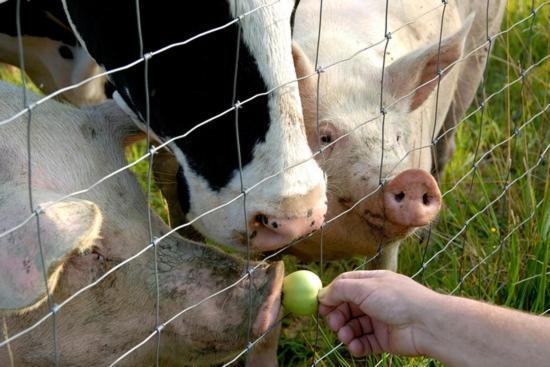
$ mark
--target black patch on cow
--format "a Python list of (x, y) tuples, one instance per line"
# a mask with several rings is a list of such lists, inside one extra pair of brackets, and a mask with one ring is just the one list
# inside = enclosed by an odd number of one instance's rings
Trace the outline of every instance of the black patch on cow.
[[(21, 26), (22, 34), (28, 36), (43, 37), (62, 42), (68, 45), (75, 46), (77, 42), (73, 32), (68, 24), (67, 18), (62, 5), (61, 0), (21, 0)], [(16, 19), (16, 12), (17, 0), (10, 0), (0, 4), (0, 33), (6, 34), (14, 37), (17, 36)]]
[(189, 213), (190, 207), (190, 197), (189, 190), (186, 179), (183, 172), (183, 168), (179, 167), (176, 175), (177, 179), (176, 183), (178, 200), (182, 211), (185, 215)]
[[(232, 104), (238, 26), (234, 24), (229, 27), (205, 36), (156, 56), (149, 60), (149, 84), (151, 112), (150, 126), (157, 135), (168, 138), (181, 135), (199, 123), (230, 108)], [(130, 63), (140, 57), (135, 6), (135, 0), (97, 0), (93, 1), (67, 0), (68, 8), (72, 19), (92, 56), (108, 70)], [(200, 33), (225, 24), (232, 20), (227, 0), (205, 1), (164, 1), (140, 0), (145, 53), (153, 51), (175, 42), (181, 42)], [(238, 168), (234, 113), (229, 113), (192, 132), (188, 137), (177, 141), (177, 145), (183, 152), (192, 170), (204, 178), (213, 190), (221, 190), (233, 176)], [(258, 142), (264, 141), (269, 125), (268, 97), (262, 97), (244, 105), (239, 111), (240, 141), (243, 167), (252, 160), (254, 148)], [(143, 63), (136, 67), (111, 75), (111, 80), (130, 107), (141, 117), (145, 116), (144, 67)], [(241, 42), (240, 49), (236, 98), (241, 101), (267, 89), (254, 60), (245, 44)]]

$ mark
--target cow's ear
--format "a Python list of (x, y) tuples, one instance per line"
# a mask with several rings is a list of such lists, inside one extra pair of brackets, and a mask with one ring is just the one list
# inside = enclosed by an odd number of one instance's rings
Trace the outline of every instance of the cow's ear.
[[(411, 96), (406, 99), (409, 104), (410, 111), (415, 110), (424, 103), (436, 86), (438, 81), (437, 75), (439, 70), (444, 70), (462, 57), (465, 43), (466, 37), (470, 30), (474, 17), (473, 13), (468, 16), (460, 30), (448, 37), (441, 40), (441, 46), (438, 42), (430, 46), (418, 50), (401, 57), (386, 68), (386, 74), (384, 78), (384, 90), (388, 92), (395, 98), (400, 98), (414, 91)], [(445, 70), (442, 75), (443, 78), (451, 70)]]
[[(46, 197), (53, 201), (60, 195), (51, 195), (43, 191), (33, 192), (36, 201), (39, 201), (41, 210), (39, 216), (40, 240), (44, 262), (43, 264), (39, 245), (36, 218), (34, 217), (21, 227), (0, 239), (0, 313), (22, 312), (40, 306), (47, 299), (45, 273), (49, 292), (53, 293), (57, 284), (65, 262), (74, 254), (89, 249), (98, 238), (102, 219), (100, 211), (94, 203), (78, 199), (72, 199), (56, 203), (39, 200)], [(30, 214), (26, 190), (3, 189), (0, 185), (0, 224), (0, 233), (6, 231), (20, 223)]]

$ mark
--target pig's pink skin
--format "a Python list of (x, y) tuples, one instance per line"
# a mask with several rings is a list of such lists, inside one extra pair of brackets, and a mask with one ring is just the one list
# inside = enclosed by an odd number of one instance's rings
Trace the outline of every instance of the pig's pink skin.
[[(310, 30), (318, 28), (319, 8), (317, 0), (302, 0), (297, 10), (293, 38), (301, 52), (293, 53), (298, 77), (315, 75), (299, 81), (308, 141), (313, 151), (326, 147), (316, 158), (327, 174), (328, 211), (325, 219), (332, 222), (323, 227), (322, 235), (317, 233), (289, 249), (302, 260), (318, 260), (322, 253), (325, 260), (355, 256), (378, 257), (369, 264), (375, 268), (397, 269), (397, 251), (400, 240), (432, 221), (436, 217), (439, 205), (435, 205), (428, 211), (414, 209), (415, 205), (398, 205), (386, 211), (384, 196), (380, 187), (380, 177), (388, 184), (401, 173), (411, 169), (423, 170), (422, 177), (428, 175), (432, 167), (432, 152), (429, 146), (442, 129), (449, 110), (462, 114), (478, 86), (485, 60), (480, 51), (468, 60), (468, 69), (458, 61), (472, 46), (485, 43), (485, 11), (479, 1), (464, 1), (447, 4), (440, 43), (441, 12), (434, 12), (423, 16), (421, 21), (411, 22), (434, 5), (426, 0), (403, 0), (396, 6), (389, 6), (387, 19), (390, 31), (404, 26), (399, 32), (392, 32), (390, 41), (379, 43), (386, 20), (386, 6), (384, 2), (368, 1), (352, 1), (328, 3), (323, 6), (323, 28), (317, 57), (318, 33)], [(490, 30), (498, 30), (505, 0), (491, 1)], [(317, 79), (313, 63), (317, 60), (319, 66), (328, 66)], [(455, 115), (446, 122), (445, 128), (450, 128), (462, 115)], [(440, 69), (448, 68), (439, 80), (431, 81)], [(348, 58), (353, 55), (352, 59), (333, 65), (336, 61)], [(385, 85), (381, 86), (383, 61)], [(381, 102), (385, 116), (382, 124)], [(436, 106), (436, 87), (439, 92)], [(406, 213), (405, 207), (412, 208)]]
[[(122, 267), (63, 307), (56, 316), (57, 338), (61, 366), (106, 366), (155, 330), (156, 289), (154, 253), (152, 249)], [(35, 191), (54, 192), (59, 196), (87, 187), (102, 177), (126, 164), (122, 142), (136, 132), (130, 120), (112, 102), (82, 110), (54, 102), (46, 102), (33, 115), (33, 183), (47, 183), (47, 187), (33, 187)], [(251, 338), (255, 338), (273, 323), (278, 307), (278, 295), (282, 286), (283, 264), (276, 262), (269, 266), (263, 264), (253, 274), (253, 298), (249, 312), (249, 280), (245, 279), (239, 285), (180, 316), (161, 331), (160, 362), (172, 365), (212, 365), (228, 359), (245, 348), (249, 321), (248, 312), (252, 313), (252, 324), (260, 325), (252, 330)], [(124, 171), (79, 197), (97, 205), (103, 216), (101, 231), (86, 250), (63, 258), (63, 270), (52, 292), (53, 301), (58, 304), (83, 287), (97, 279), (109, 269), (136, 253), (149, 243), (146, 200), (138, 183), (129, 171)], [(244, 274), (245, 262), (211, 247), (185, 240), (177, 235), (170, 235), (157, 245), (161, 322), (219, 290), (231, 285)], [(52, 322), (46, 321), (30, 332), (0, 349), (0, 366), (10, 366), (12, 357), (15, 366), (53, 366)], [(26, 126), (22, 120), (0, 128), (0, 151), (8, 154), (10, 162), (1, 161), (7, 154), (0, 155), (0, 179), (13, 189), (27, 192), (26, 175), (21, 173), (26, 164)], [(32, 325), (48, 312), (47, 302), (20, 311), (0, 310), (7, 335), (12, 335)], [(10, 116), (20, 107), (20, 90), (0, 83), (0, 119)], [(122, 365), (154, 365), (156, 343), (154, 338), (123, 361)], [(17, 207), (28, 213), (27, 202), (15, 202), (19, 196), (12, 196), (0, 202), (1, 210), (14, 211)], [(168, 231), (168, 227), (153, 213), (153, 235), (158, 238)], [(44, 247), (55, 248), (55, 241), (48, 241), (49, 235), (43, 234)], [(34, 281), (42, 281), (41, 274), (33, 274)], [(9, 240), (9, 236), (0, 239), (0, 245)], [(44, 223), (43, 232), (52, 229)], [(13, 266), (2, 258), (2, 265)], [(53, 228), (57, 232), (63, 232), (63, 228)]]

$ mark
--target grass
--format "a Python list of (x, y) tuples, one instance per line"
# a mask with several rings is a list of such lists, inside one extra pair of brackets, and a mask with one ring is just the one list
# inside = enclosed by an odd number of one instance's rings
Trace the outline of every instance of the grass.
[[(540, 314), (550, 309), (550, 191), (548, 159), (550, 154), (531, 171), (526, 170), (536, 165), (541, 153), (550, 143), (550, 129), (548, 111), (532, 121), (516, 135), (515, 130), (538, 113), (550, 102), (550, 64), (547, 60), (531, 72), (524, 80), (496, 95), (485, 107), (463, 123), (457, 131), (457, 151), (441, 178), (441, 190), (445, 195), (443, 209), (437, 223), (433, 225), (428, 239), (428, 230), (405, 241), (401, 247), (399, 271), (410, 276), (416, 274), (429, 259), (436, 255), (417, 276), (417, 280), (429, 287), (444, 293), (451, 293)], [(484, 91), (480, 91), (480, 96), (492, 94), (520, 76), (521, 69), (542, 59), (550, 53), (550, 32), (547, 24), (550, 14), (550, 4), (541, 9), (533, 23), (527, 21), (496, 41), (490, 61)], [(333, 349), (338, 343), (334, 334), (314, 318), (299, 318), (290, 316), (284, 319), (279, 349), (279, 362), (281, 366), (310, 366), (314, 357), (318, 358)], [(318, 366), (440, 366), (439, 362), (423, 358), (405, 358), (387, 355), (362, 359), (351, 358), (341, 347), (322, 360)], [(321, 275), (325, 284), (339, 273), (351, 270), (363, 263), (364, 259), (356, 258), (332, 263), (299, 265), (290, 257), (284, 257), (288, 273), (299, 268), (307, 268)], [(509, 0), (503, 28), (529, 15), (530, 1)], [(152, 204), (166, 220), (165, 202), (153, 183), (152, 190)], [(142, 143), (128, 149), (128, 160), (134, 160), (146, 151)], [(146, 182), (147, 162), (143, 162), (132, 168), (142, 183)], [(0, 68), (0, 78), (17, 82), (17, 76)], [(475, 160), (490, 151), (473, 172), (469, 173)], [(508, 141), (497, 147), (499, 142)]]

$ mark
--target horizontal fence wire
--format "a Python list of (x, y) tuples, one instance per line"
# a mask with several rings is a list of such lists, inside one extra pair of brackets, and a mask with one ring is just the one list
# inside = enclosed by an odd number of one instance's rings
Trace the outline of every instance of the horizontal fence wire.
[[(140, 162), (146, 159), (175, 140), (187, 137), (190, 133), (211, 121), (215, 120), (222, 115), (231, 112), (235, 107), (204, 121), (184, 134), (169, 140), (158, 146), (150, 148), (149, 152), (143, 155), (133, 162), (105, 176), (87, 188), (68, 194), (44, 207), (39, 207), (28, 217), (23, 222), (4, 232), (0, 233), (0, 238), (5, 236), (20, 228), (31, 220), (35, 216), (46, 210), (49, 206), (72, 197), (86, 193), (98, 185), (110, 178), (136, 165)], [(99, 279), (102, 279), (114, 271), (145, 252), (173, 233), (191, 225), (200, 219), (209, 214), (229, 205), (243, 197), (244, 194), (240, 194), (227, 202), (213, 208), (192, 219), (187, 223), (174, 228), (162, 236), (157, 239), (135, 255), (127, 259), (111, 269)], [(531, 18), (544, 6), (550, 3), (550, 1), (546, 1), (538, 6), (530, 15), (518, 21), (506, 29), (495, 34), (492, 38), (500, 37)], [(309, 158), (294, 165), (287, 167), (281, 171), (267, 177), (250, 187), (247, 191), (250, 191), (264, 182), (275, 177), (285, 171), (295, 167), (319, 155), (322, 151), (317, 151)], [(99, 281), (96, 281), (83, 288), (65, 301), (61, 303), (43, 318), (37, 322), (42, 323), (61, 307), (65, 305), (69, 301), (86, 290), (96, 285)], [(333, 218), (327, 220), (323, 226), (328, 225), (351, 211), (361, 202), (369, 197), (382, 188), (380, 184), (374, 191), (364, 196), (350, 208)], [(356, 127), (324, 147), (326, 149), (340, 140), (356, 131), (364, 125), (381, 117), (380, 114), (360, 124)], [(478, 50), (486, 46), (489, 42), (485, 42), (447, 67), (443, 72), (451, 67), (455, 64), (471, 56)], [(388, 108), (411, 95), (417, 90), (437, 79), (438, 75), (431, 80), (419, 86), (409, 93), (396, 100)], [(272, 255), (265, 258), (261, 264), (292, 246), (293, 246), (299, 241), (295, 241), (277, 251)], [(0, 348), (18, 337), (25, 334), (23, 330), (0, 343)], [(385, 37), (381, 41), (359, 51), (345, 60), (350, 60), (354, 57), (378, 44), (385, 42)], [(299, 78), (287, 84), (317, 75), (317, 72), (305, 77)], [(340, 61), (331, 64), (323, 68), (324, 71), (342, 62)], [(422, 16), (442, 7), (438, 6), (422, 14)], [(535, 65), (540, 65), (540, 63), (547, 60), (547, 56)], [(391, 32), (393, 33), (405, 27), (404, 25)], [(241, 102), (241, 105), (251, 100), (249, 99)], [(245, 275), (239, 282), (243, 281), (247, 277)], [(465, 117), (461, 122), (466, 121)], [(37, 326), (33, 325), (32, 330)], [(522, 79), (518, 78), (516, 82)]]
[[(467, 277), (468, 277), (488, 260), (500, 251), (501, 251), (507, 240), (518, 230), (532, 219), (544, 201), (540, 200), (536, 205), (528, 216), (511, 230), (500, 240), (499, 244), (495, 247), (493, 251), (483, 258), (467, 272), (462, 276), (457, 285), (449, 294), (455, 294), (461, 287), (465, 281)], [(522, 281), (528, 281), (537, 277), (531, 277)], [(518, 282), (513, 284), (516, 285), (520, 283)]]
[[(112, 268), (95, 281), (82, 288), (59, 304), (53, 306), (52, 310), (31, 326), (5, 339), (0, 344), (1, 348), (23, 335), (30, 332), (51, 317), (66, 304), (100, 282), (115, 271), (156, 246), (160, 241), (177, 231), (191, 225), (205, 216), (233, 203), (261, 184), (288, 170), (315, 158), (323, 151), (367, 124), (382, 117), (382, 113), (360, 124), (306, 159), (265, 178), (232, 199), (201, 214), (189, 222), (175, 228), (153, 241), (137, 253)], [(70, 86), (61, 89), (30, 104), (24, 109), (7, 119), (0, 122), (0, 126), (13, 122), (46, 101), (95, 79), (128, 69), (172, 48), (182, 46), (207, 35), (231, 26), (250, 14), (277, 3), (278, 1), (255, 8), (226, 24), (199, 34), (184, 41), (175, 43), (150, 53), (131, 63), (105, 72)], [(300, 242), (300, 239), (280, 249), (263, 259), (250, 271), (233, 283), (175, 314), (157, 327), (150, 335), (123, 354), (110, 365), (114, 365), (121, 361), (160, 332), (163, 328), (190, 310), (236, 286), (247, 278), (255, 270), (290, 247)], [(234, 106), (198, 124), (184, 134), (170, 139), (156, 147), (151, 147), (147, 153), (131, 163), (105, 176), (87, 188), (68, 194), (52, 203), (50, 205), (88, 192), (101, 183), (147, 159), (151, 159), (156, 152), (177, 140), (185, 138), (197, 129), (226, 114), (236, 110)], [(466, 221), (463, 228), (439, 251), (421, 265), (423, 269), (448, 248), (475, 218), (497, 202), (514, 184), (525, 177), (541, 164), (550, 147), (550, 144), (540, 155), (538, 161), (521, 175), (506, 185), (502, 193), (480, 211)], [(266, 96), (288, 85), (317, 75), (337, 65), (351, 60), (366, 51), (387, 42), (385, 37), (378, 42), (365, 47), (346, 58), (325, 66), (319, 66), (314, 73), (288, 82), (264, 92), (256, 94), (241, 102), (240, 106), (262, 96)], [(452, 66), (467, 59), (499, 37), (509, 32), (534, 17), (539, 10), (550, 3), (546, 1), (537, 6), (530, 15), (516, 22), (506, 29), (495, 34), (486, 42), (480, 45), (441, 71), (447, 72)], [(473, 167), (449, 190), (442, 194), (442, 198), (451, 192), (468, 176), (475, 170), (476, 165), (482, 161), (493, 151), (519, 134), (522, 129), (547, 111), (550, 105), (546, 105), (544, 109), (533, 116), (522, 125), (507, 139), (499, 143), (476, 160)], [(523, 225), (531, 219), (543, 201), (540, 201), (528, 217), (510, 231), (501, 241), (496, 249), (461, 278), (461, 282), (505, 244), (506, 240)], [(486, 103), (505, 90), (525, 78), (530, 71), (546, 62), (550, 56), (548, 55), (523, 71), (520, 77), (506, 84), (502, 88), (485, 99), (482, 103)], [(382, 189), (383, 183), (381, 178), (381, 183), (375, 190), (361, 198), (345, 211), (326, 221), (321, 228), (329, 225), (351, 211), (370, 196)], [(454, 130), (481, 109), (482, 105), (460, 120), (457, 125), (443, 132), (432, 144), (407, 151), (406, 156), (416, 150), (431, 148), (444, 136)], [(49, 207), (45, 206), (34, 209), (31, 215), (17, 225), (1, 233), (0, 238), (18, 230)], [(274, 329), (270, 327), (268, 331), (252, 342), (225, 365), (231, 365)], [(389, 105), (382, 107), (387, 109), (411, 95), (424, 86), (440, 78), (437, 74), (433, 79), (421, 85)], [(422, 17), (445, 6), (439, 5), (423, 13), (418, 17), (392, 31), (394, 33), (417, 21)], [(341, 342), (315, 361), (314, 366), (343, 346)], [(374, 257), (368, 258), (358, 267), (365, 266), (379, 255), (378, 252)], [(390, 171), (396, 170), (399, 163)], [(416, 273), (413, 278), (420, 274)], [(276, 325), (280, 324), (281, 318)], [(550, 312), (546, 310), (543, 314)], [(386, 179), (391, 175), (386, 175)]]
[[(76, 83), (60, 89), (48, 95), (29, 105), (29, 106), (7, 119), (0, 121), (0, 126), (7, 124), (29, 112), (41, 104), (63, 93), (80, 87), (91, 81), (111, 75), (131, 68), (144, 62), (154, 56), (165, 52), (176, 47), (181, 47), (203, 37), (227, 28), (241, 20), (242, 18), (247, 17), (256, 12), (279, 3), (282, 0), (276, 0), (276, 1), (256, 7), (227, 23), (198, 34), (183, 41), (173, 43), (155, 51), (148, 53), (136, 60), (128, 64), (100, 73)], [(66, 0), (61, 0), (65, 7)]]
[[(544, 150), (540, 154), (539, 158), (536, 163), (527, 170), (521, 175), (513, 180), (505, 186), (502, 192), (493, 200), (482, 209), (465, 221), (463, 227), (438, 251), (429, 259), (423, 263), (420, 269), (412, 277), (413, 279), (420, 275), (425, 268), (440, 255), (447, 250), (450, 245), (466, 230), (472, 221), (491, 207), (506, 194), (510, 187), (530, 173), (543, 162), (550, 148), (550, 144), (548, 144)], [(519, 134), (519, 132), (513, 134), (508, 138), (500, 142), (487, 152), (483, 154), (481, 158), (476, 163), (481, 162), (487, 155)], [(550, 103), (544, 109), (529, 119), (518, 129), (519, 131), (544, 113), (550, 108)]]
[[(159, 145), (152, 148), (145, 154), (136, 159), (136, 160), (104, 177), (86, 189), (81, 190), (68, 194), (44, 207), (37, 209), (28, 217), (19, 224), (6, 231), (0, 233), (1, 238), (18, 229), (48, 207), (67, 199), (87, 192), (101, 183), (117, 174), (138, 164), (175, 141), (185, 138), (194, 131), (212, 121), (230, 112), (234, 111), (235, 106), (200, 123), (189, 130), (184, 134), (171, 138)], [(322, 152), (367, 124), (374, 121), (383, 115), (379, 114), (358, 125), (345, 134), (343, 134), (307, 158), (264, 178), (246, 190), (246, 194), (265, 182), (274, 178), (291, 169), (301, 165), (318, 156)], [(241, 198), (244, 194), (239, 194), (227, 202), (215, 207), (186, 223), (173, 229), (171, 233), (189, 226), (200, 218), (226, 206)], [(537, 7), (533, 13), (519, 21), (515, 23), (507, 29), (496, 34), (493, 39), (509, 32), (516, 27), (530, 19), (538, 11), (545, 5), (550, 4), (550, 1), (547, 1)], [(436, 80), (440, 77), (437, 74), (435, 77), (413, 89), (412, 91), (401, 97), (385, 107), (387, 109), (407, 98), (421, 88)], [(449, 65), (441, 71), (444, 72), (448, 70), (453, 66), (471, 56), (476, 52), (487, 45), (489, 40)], [(317, 72), (307, 76), (296, 79), (285, 84), (295, 83), (300, 80), (317, 75)], [(240, 103), (240, 107), (251, 100), (252, 97)], [(325, 70), (337, 64), (334, 63), (322, 69)], [(546, 56), (542, 61), (548, 60)], [(385, 42), (384, 38), (380, 43)]]

